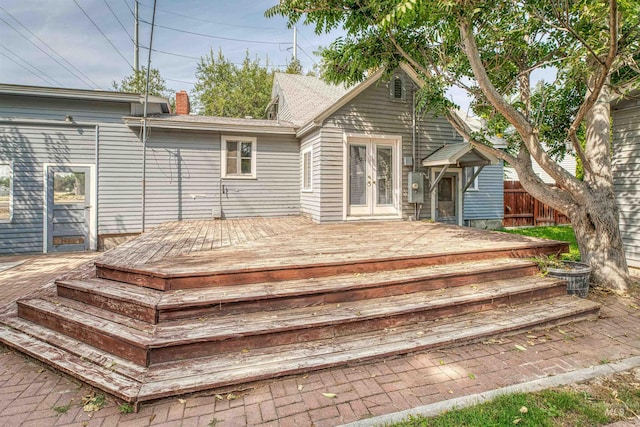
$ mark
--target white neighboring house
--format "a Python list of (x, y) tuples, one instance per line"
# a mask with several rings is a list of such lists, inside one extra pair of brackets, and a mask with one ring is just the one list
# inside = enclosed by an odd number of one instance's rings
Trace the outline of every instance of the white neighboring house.
[[(565, 155), (563, 160), (558, 164), (570, 173), (575, 176), (576, 170), (576, 159), (573, 153), (565, 153)], [(532, 167), (534, 171), (545, 183), (554, 185), (557, 182), (550, 176), (538, 164), (532, 157)], [(520, 181), (514, 168), (506, 164), (504, 169), (505, 181)]]

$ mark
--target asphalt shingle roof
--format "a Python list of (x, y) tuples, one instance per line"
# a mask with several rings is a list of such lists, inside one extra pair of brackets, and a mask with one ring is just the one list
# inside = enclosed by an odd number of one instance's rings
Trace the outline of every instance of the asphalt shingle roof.
[(329, 84), (316, 77), (292, 74), (276, 73), (274, 77), (275, 83), (279, 88), (281, 93), (280, 106), (283, 118), (290, 121), (297, 126), (303, 125), (329, 107), (345, 94), (349, 91), (345, 86)]

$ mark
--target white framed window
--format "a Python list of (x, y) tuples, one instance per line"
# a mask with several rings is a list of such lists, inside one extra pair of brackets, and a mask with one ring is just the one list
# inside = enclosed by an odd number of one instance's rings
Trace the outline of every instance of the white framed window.
[(256, 178), (256, 150), (257, 140), (255, 137), (235, 136), (222, 136), (221, 140), (222, 144), (222, 178)]
[(311, 147), (309, 147), (302, 151), (302, 175), (301, 179), (302, 185), (302, 191), (308, 192), (312, 192), (313, 168), (313, 151)]
[(11, 222), (13, 218), (13, 162), (6, 162), (0, 161), (0, 222)]
[[(477, 173), (479, 167), (475, 166), (473, 167), (467, 167), (464, 169), (464, 173), (465, 185), (473, 175)], [(472, 183), (471, 183), (467, 189), (467, 191), (479, 191), (479, 176), (476, 176)]]
[(406, 91), (405, 82), (403, 77), (399, 75), (395, 75), (391, 78), (390, 85), (390, 96), (392, 100), (397, 101), (404, 101), (406, 98)]

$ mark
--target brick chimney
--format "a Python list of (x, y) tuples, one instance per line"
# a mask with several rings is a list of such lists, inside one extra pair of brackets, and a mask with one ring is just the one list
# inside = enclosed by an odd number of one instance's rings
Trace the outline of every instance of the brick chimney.
[(175, 113), (178, 115), (190, 115), (190, 104), (188, 94), (184, 89), (180, 91), (176, 92), (175, 101)]

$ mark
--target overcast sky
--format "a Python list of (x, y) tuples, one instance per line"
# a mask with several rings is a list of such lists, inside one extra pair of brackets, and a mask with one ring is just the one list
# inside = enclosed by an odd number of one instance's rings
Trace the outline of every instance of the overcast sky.
[[(134, 31), (133, 0), (0, 0), (0, 82), (4, 83), (75, 88), (110, 89), (114, 80), (119, 81), (125, 76), (131, 74), (134, 52), (132, 37)], [(252, 59), (258, 57), (263, 65), (268, 58), (270, 64), (284, 68), (292, 58), (293, 30), (287, 28), (284, 18), (264, 18), (265, 10), (275, 4), (278, 0), (158, 0), (153, 45), (153, 49), (168, 53), (152, 52), (151, 65), (159, 70), (172, 90), (192, 90), (198, 58), (208, 54), (211, 49), (216, 53), (220, 48), (229, 60), (240, 63), (248, 49)], [(318, 60), (313, 53), (318, 47), (330, 44), (341, 32), (316, 37), (311, 27), (298, 26), (298, 56), (305, 70), (311, 69)], [(141, 21), (151, 22), (153, 0), (140, 0), (139, 13)], [(140, 22), (139, 40), (142, 46), (149, 46), (150, 27), (148, 23)], [(140, 65), (146, 65), (148, 50), (140, 49)]]

